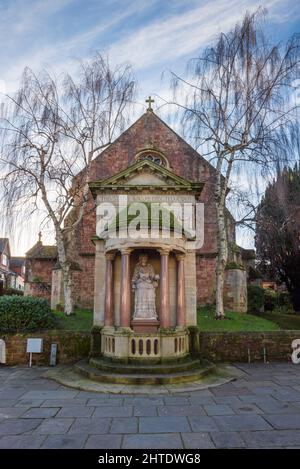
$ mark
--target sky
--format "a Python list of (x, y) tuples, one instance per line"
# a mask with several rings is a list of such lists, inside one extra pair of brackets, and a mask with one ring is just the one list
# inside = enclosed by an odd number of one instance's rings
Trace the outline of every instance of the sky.
[[(160, 114), (159, 106), (168, 95), (168, 71), (172, 70), (181, 75), (185, 73), (187, 61), (196, 56), (222, 31), (227, 32), (241, 19), (245, 12), (254, 10), (260, 6), (266, 7), (268, 11), (268, 19), (266, 25), (268, 35), (275, 42), (285, 41), (292, 33), (300, 31), (300, 9), (298, 0), (131, 0), (0, 0), (0, 41), (1, 45), (0, 66), (0, 91), (11, 93), (17, 89), (22, 71), (26, 65), (36, 71), (46, 67), (56, 73), (75, 70), (76, 58), (83, 59), (90, 56), (96, 51), (107, 54), (113, 63), (128, 63), (133, 66), (138, 82), (138, 89), (136, 109), (137, 116), (145, 111), (145, 99), (149, 94), (155, 97), (154, 109)], [(14, 255), (22, 255), (36, 241), (39, 228), (38, 224), (31, 223), (31, 228), (22, 227), (13, 238), (12, 249)], [(251, 240), (239, 240), (246, 248)], [(51, 238), (50, 232), (45, 232), (45, 241)]]

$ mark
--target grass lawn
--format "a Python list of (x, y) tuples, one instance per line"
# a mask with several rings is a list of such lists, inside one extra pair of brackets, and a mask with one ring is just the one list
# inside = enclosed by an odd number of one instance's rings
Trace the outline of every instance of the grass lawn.
[(223, 320), (215, 320), (214, 314), (215, 311), (213, 307), (203, 307), (198, 310), (198, 326), (201, 331), (265, 331), (272, 331), (281, 329), (279, 325), (268, 319), (248, 314), (230, 312), (226, 312), (227, 319)]
[[(198, 310), (198, 327), (202, 331), (271, 331), (283, 329), (284, 330), (300, 330), (300, 315), (286, 314), (275, 312), (266, 312), (259, 315), (254, 315), (230, 312), (226, 312), (227, 320), (215, 320), (214, 315), (214, 307), (203, 307)], [(57, 318), (57, 328), (63, 330), (86, 331), (90, 331), (93, 323), (93, 314), (91, 310), (80, 309), (76, 309), (74, 315), (68, 317), (62, 312), (54, 311)]]
[(270, 320), (277, 324), (280, 328), (280, 329), (289, 330), (300, 330), (300, 315), (292, 314), (286, 314), (280, 313), (276, 311), (266, 311), (268, 312), (261, 313), (261, 315), (260, 316), (268, 320)]
[(63, 312), (53, 311), (57, 319), (57, 328), (62, 330), (85, 331), (90, 331), (92, 327), (93, 323), (93, 312), (90, 310), (80, 309), (76, 309), (75, 314), (70, 316), (66, 316)]

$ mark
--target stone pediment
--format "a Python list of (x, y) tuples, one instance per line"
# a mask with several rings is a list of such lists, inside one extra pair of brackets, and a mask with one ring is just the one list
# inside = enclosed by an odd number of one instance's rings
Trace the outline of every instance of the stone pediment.
[(169, 190), (190, 192), (191, 191), (200, 194), (203, 187), (203, 183), (195, 183), (188, 180), (177, 175), (168, 169), (148, 160), (142, 160), (130, 166), (114, 176), (99, 181), (91, 182), (89, 185), (94, 197), (100, 192), (114, 190), (124, 190), (133, 191), (146, 189), (164, 191)]

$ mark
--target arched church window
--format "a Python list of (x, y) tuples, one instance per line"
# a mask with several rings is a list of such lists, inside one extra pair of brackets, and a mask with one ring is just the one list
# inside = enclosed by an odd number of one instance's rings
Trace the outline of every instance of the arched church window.
[(153, 162), (156, 164), (166, 167), (168, 167), (168, 163), (166, 159), (160, 152), (148, 150), (149, 151), (144, 151), (139, 153), (136, 158), (138, 160), (136, 161), (148, 160)]

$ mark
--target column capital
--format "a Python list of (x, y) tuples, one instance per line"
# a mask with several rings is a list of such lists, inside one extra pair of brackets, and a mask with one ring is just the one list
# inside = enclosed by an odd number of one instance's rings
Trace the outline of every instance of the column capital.
[(122, 255), (130, 255), (132, 251), (132, 248), (121, 248), (120, 251)]
[(185, 257), (185, 253), (177, 253), (176, 256), (176, 260), (179, 261), (184, 261)]
[(172, 248), (170, 247), (161, 247), (163, 248), (158, 248), (158, 252), (159, 252), (161, 256), (164, 255), (169, 255), (172, 250)]
[(115, 253), (110, 252), (106, 252), (108, 253), (105, 253), (105, 256), (107, 260), (113, 261), (115, 257)]

